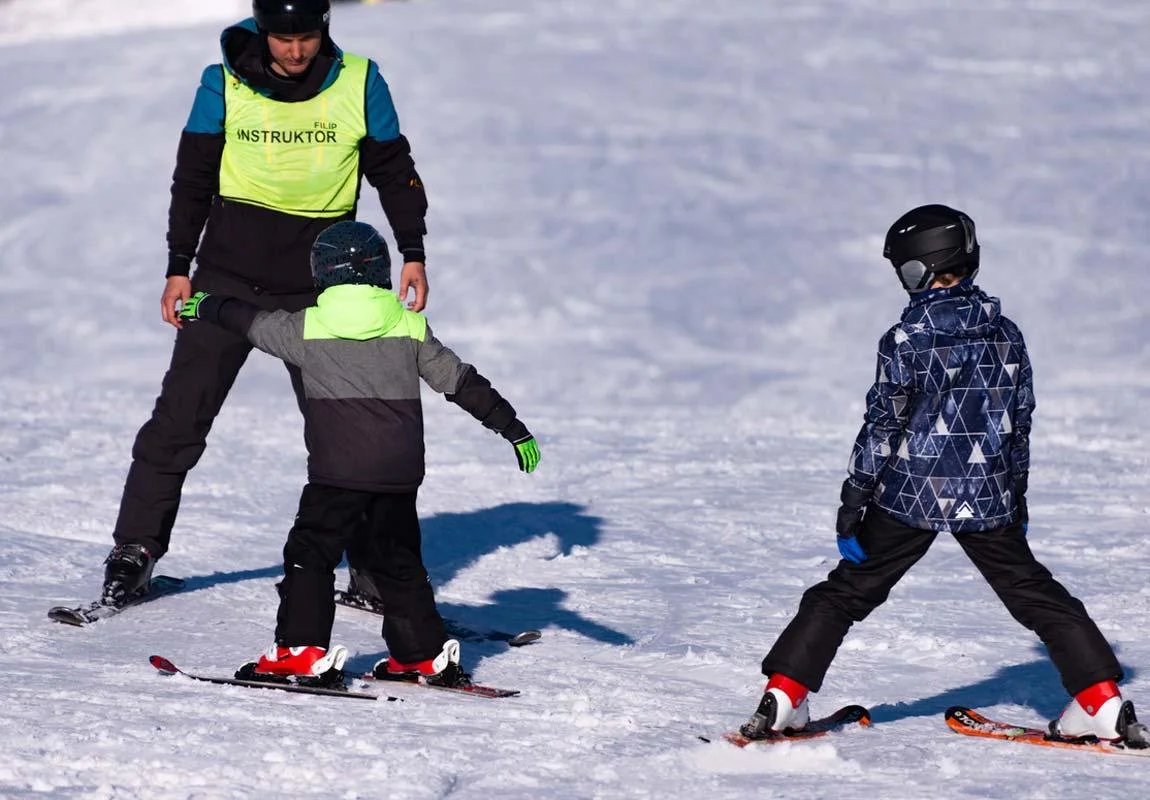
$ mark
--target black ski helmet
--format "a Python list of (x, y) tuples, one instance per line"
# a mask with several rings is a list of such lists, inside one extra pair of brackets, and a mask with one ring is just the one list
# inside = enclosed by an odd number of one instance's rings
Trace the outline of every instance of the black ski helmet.
[(252, 13), (261, 32), (279, 34), (296, 34), (327, 30), (330, 20), (330, 0), (252, 0)]
[(386, 289), (391, 289), (390, 258), (386, 242), (375, 228), (367, 223), (356, 221), (343, 221), (333, 224), (318, 235), (311, 249), (310, 262), (315, 284), (321, 290), (344, 284), (371, 285)]
[(904, 288), (912, 294), (924, 291), (937, 274), (950, 273), (960, 277), (972, 277), (977, 273), (979, 265), (979, 247), (973, 221), (964, 213), (944, 205), (932, 204), (918, 207), (901, 216), (888, 230), (884, 245), (884, 257), (890, 260)]

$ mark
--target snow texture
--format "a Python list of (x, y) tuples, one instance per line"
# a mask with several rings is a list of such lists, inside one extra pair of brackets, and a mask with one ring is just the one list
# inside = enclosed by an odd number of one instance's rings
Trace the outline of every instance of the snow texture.
[[(464, 645), (464, 663), (481, 682), (523, 689), (518, 699), (487, 701), (411, 689), (403, 703), (361, 703), (212, 686), (156, 675), (146, 658), (157, 652), (196, 672), (227, 673), (271, 642), (281, 550), (305, 474), (301, 425), (282, 365), (253, 354), (188, 481), (171, 551), (159, 571), (187, 577), (192, 589), (83, 630), (49, 623), (45, 610), (95, 596), (135, 432), (151, 413), (173, 334), (159, 319), (169, 182), (177, 142), (202, 66), (216, 59), (218, 31), (247, 7), (239, 1), (10, 0), (0, 3), (0, 171), (0, 501), (0, 796), (7, 798), (559, 798), (1125, 798), (1145, 795), (1143, 762), (969, 740), (946, 731), (942, 711), (957, 703), (1034, 725), (1057, 715), (1066, 697), (1038, 641), (1011, 619), (950, 539), (942, 539), (873, 616), (853, 629), (813, 706), (817, 715), (849, 701), (870, 705), (877, 725), (823, 740), (744, 750), (697, 741), (743, 723), (762, 691), (759, 661), (809, 586), (834, 566), (833, 512), (874, 366), (874, 347), (906, 299), (881, 251), (882, 233), (901, 212), (926, 201), (954, 204), (975, 218), (983, 245), (982, 285), (1028, 335), (1037, 391), (1030, 498), (1032, 548), (1091, 610), (1128, 671), (1124, 691), (1150, 714), (1147, 559), (1150, 350), (1142, 280), (1150, 238), (1149, 6), (1139, 0), (812, 0), (793, 4), (750, 0), (449, 0), (336, 6), (332, 31), (343, 46), (381, 62), (431, 197), (428, 315), (440, 337), (473, 363), (514, 403), (543, 445), (540, 471), (521, 476), (510, 447), (453, 406), (427, 396), (429, 476), (421, 495), (427, 559), (445, 615), (473, 628), (543, 628), (543, 641), (514, 651), (496, 642)], [(341, 610), (335, 634), (365, 669), (384, 651), (372, 619)], [(373, 193), (364, 192), (363, 218), (387, 228)]]

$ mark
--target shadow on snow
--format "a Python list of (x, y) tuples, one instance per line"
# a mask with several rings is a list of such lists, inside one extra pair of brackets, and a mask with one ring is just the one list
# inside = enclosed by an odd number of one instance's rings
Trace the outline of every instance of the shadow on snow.
[[(547, 559), (570, 555), (576, 547), (593, 547), (600, 539), (602, 519), (585, 513), (585, 507), (565, 502), (513, 503), (469, 512), (436, 514), (421, 520), (425, 563), (435, 585), (444, 585), (487, 554), (504, 547), (513, 547), (544, 536), (554, 536), (558, 551)], [(444, 617), (462, 627), (478, 631), (499, 630), (514, 632), (525, 629), (554, 626), (609, 645), (634, 644), (632, 637), (564, 608), (567, 592), (553, 587), (519, 587), (493, 592), (488, 605), (476, 606), (439, 602), (439, 610)], [(282, 565), (270, 567), (187, 577), (185, 591), (194, 591), (220, 585), (255, 579), (278, 579), (282, 574)], [(506, 649), (505, 642), (479, 642), (478, 652)], [(531, 576), (517, 575), (518, 583)]]
[[(1048, 720), (1058, 717), (1069, 698), (1057, 671), (1047, 656), (1045, 647), (1040, 643), (1035, 643), (1031, 651), (1040, 657), (1036, 660), (1002, 667), (984, 679), (968, 685), (944, 690), (930, 696), (905, 703), (885, 704), (871, 708), (873, 722), (877, 724), (896, 721), (912, 717), (941, 716), (950, 706), (959, 705), (975, 708), (985, 708), (998, 705), (1020, 705), (1030, 708), (1041, 718)], [(1124, 663), (1125, 681), (1134, 678), (1138, 672)]]

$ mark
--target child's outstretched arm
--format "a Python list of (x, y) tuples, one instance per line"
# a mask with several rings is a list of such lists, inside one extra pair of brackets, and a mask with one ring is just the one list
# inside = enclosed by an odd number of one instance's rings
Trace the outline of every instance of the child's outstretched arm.
[(253, 304), (235, 297), (197, 292), (185, 301), (179, 313), (179, 320), (186, 322), (207, 321), (247, 339), (257, 348), (274, 356), (294, 364), (299, 364), (303, 356), (302, 335), (297, 329), (296, 315), (283, 311), (266, 311)]
[(489, 429), (495, 431), (513, 445), (520, 470), (529, 473), (534, 471), (541, 458), (538, 442), (518, 417), (514, 408), (473, 366), (462, 362), (454, 352), (436, 339), (428, 326), (423, 340), (418, 343), (419, 350), (418, 359), (420, 376), (434, 389), (444, 394), (447, 400), (460, 406)]

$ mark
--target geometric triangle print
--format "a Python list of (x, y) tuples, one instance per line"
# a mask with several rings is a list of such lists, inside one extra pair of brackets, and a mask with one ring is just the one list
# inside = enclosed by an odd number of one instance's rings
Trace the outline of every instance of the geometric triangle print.
[(974, 443), (970, 456), (966, 462), (970, 464), (985, 464), (987, 461), (979, 443)]

